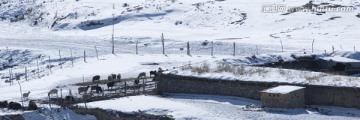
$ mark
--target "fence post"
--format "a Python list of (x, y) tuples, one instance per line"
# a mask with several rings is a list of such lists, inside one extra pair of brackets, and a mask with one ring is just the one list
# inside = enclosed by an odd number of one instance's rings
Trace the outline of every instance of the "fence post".
[(314, 40), (313, 38), (312, 45), (312, 54), (313, 52), (314, 44)]
[(162, 32), (161, 38), (162, 44), (162, 49), (164, 55), (165, 53), (164, 40), (164, 36)]
[(211, 43), (211, 56), (213, 56), (214, 47), (213, 44), (213, 40)]
[(62, 70), (62, 65), (61, 60), (62, 62), (61, 57), (61, 51), (59, 49), (59, 55), (60, 67)]
[(256, 44), (256, 55), (259, 54), (258, 51), (258, 46)]
[(49, 60), (48, 64), (50, 72), (52, 73), (50, 60), (50, 56), (49, 55), (48, 62)]
[(190, 44), (188, 40), (187, 45), (187, 55), (191, 56), (190, 51)]
[(146, 88), (145, 82), (145, 78), (143, 78), (143, 94), (145, 94), (145, 86)]
[(332, 44), (332, 51), (334, 54), (334, 46)]
[(71, 51), (71, 57), (72, 67), (74, 67), (73, 60), (72, 49)]
[(236, 43), (234, 41), (233, 46), (233, 56), (235, 56), (236, 52)]
[(22, 93), (23, 95), (21, 85), (19, 81), (17, 81), (19, 85), (20, 89), (21, 96), (21, 100), (22, 106), (24, 106), (23, 103), (24, 99), (23, 101), (23, 97)]
[(86, 51), (84, 51), (84, 61), (86, 64)]
[(25, 80), (28, 81), (27, 76), (27, 67), (25, 65)]
[(280, 40), (282, 52), (284, 52), (283, 49), (283, 44), (281, 38)]
[(125, 87), (124, 86), (125, 93), (125, 97), (127, 93), (127, 82), (125, 81), (124, 85)]
[(355, 46), (354, 47), (354, 51), (356, 51)]
[(138, 39), (136, 42), (136, 55), (138, 55)]
[(99, 61), (98, 53), (96, 45), (94, 45), (94, 46), (96, 53), (97, 58)]

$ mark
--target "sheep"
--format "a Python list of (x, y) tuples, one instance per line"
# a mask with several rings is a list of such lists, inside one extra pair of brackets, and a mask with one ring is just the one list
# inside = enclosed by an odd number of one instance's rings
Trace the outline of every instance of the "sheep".
[(154, 71), (150, 71), (150, 78), (153, 74), (153, 76), (156, 76), (157, 73), (155, 69)]
[(11, 102), (9, 103), (7, 108), (10, 109), (14, 110), (18, 110), (22, 108), (21, 104), (16, 102)]
[(52, 89), (52, 91), (51, 89), (48, 93), (49, 98), (51, 94), (56, 94), (57, 97), (58, 95), (58, 90), (56, 89)]
[(113, 76), (111, 75), (109, 75), (108, 78), (109, 81), (112, 81), (113, 80)]
[(115, 80), (117, 75), (115, 74), (111, 74), (113, 80)]
[(30, 102), (29, 100), (29, 104), (27, 109), (30, 110), (37, 110), (38, 108), (36, 104), (32, 99)]
[(115, 81), (114, 81), (107, 83), (108, 90), (111, 86), (112, 89), (115, 85)]
[(96, 86), (96, 93), (103, 93), (103, 89), (99, 86)]
[(24, 98), (28, 99), (30, 92), (29, 90), (28, 93), (23, 93), (23, 98)]
[(0, 101), (0, 108), (6, 108), (8, 106), (8, 102), (6, 101)]
[(145, 72), (141, 72), (138, 76), (138, 79), (142, 78), (145, 79), (146, 77), (146, 73)]
[(100, 75), (96, 75), (94, 76), (93, 76), (92, 81), (94, 84), (96, 80), (97, 81), (99, 82), (100, 80)]
[(75, 101), (75, 98), (73, 96), (67, 95), (69, 96), (65, 96), (65, 101), (66, 99), (67, 103), (71, 103)]
[(81, 92), (87, 93), (86, 92), (90, 86), (85, 86), (87, 87), (79, 87), (78, 90), (79, 95)]
[(91, 92), (94, 90), (96, 90), (96, 87), (99, 85), (92, 85), (90, 88)]
[(116, 76), (117, 78), (117, 80), (121, 80), (121, 74), (120, 73)]

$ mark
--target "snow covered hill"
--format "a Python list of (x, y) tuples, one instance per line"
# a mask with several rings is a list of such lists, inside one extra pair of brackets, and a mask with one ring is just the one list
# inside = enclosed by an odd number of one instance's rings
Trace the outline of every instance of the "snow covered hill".
[[(83, 38), (90, 37), (95, 41), (111, 39), (112, 29), (112, 24), (115, 24), (115, 41), (121, 41), (125, 38), (135, 41), (145, 37), (151, 40), (158, 40), (161, 33), (165, 33), (166, 39), (183, 41), (206, 40), (217, 41), (221, 40), (232, 41), (243, 43), (270, 45), (280, 45), (279, 39), (282, 39), (284, 45), (290, 47), (296, 47), (297, 50), (304, 49), (310, 49), (312, 40), (315, 39), (315, 49), (319, 51), (330, 50), (332, 45), (337, 50), (352, 50), (357, 41), (360, 32), (359, 19), (359, 9), (360, 4), (358, 0), (314, 0), (311, 6), (347, 8), (347, 9), (336, 11), (324, 12), (317, 10), (313, 11), (305, 9), (291, 13), (274, 8), (269, 14), (269, 6), (284, 6), (286, 11), (294, 7), (309, 6), (309, 1), (297, 0), (277, 0), (259, 1), (237, 0), (128, 0), (115, 1), (111, 0), (38, 0), (2, 0), (0, 12), (1, 21), (0, 26), (8, 29), (0, 29), (1, 38), (11, 38), (22, 39), (24, 35), (29, 39), (33, 38), (50, 39), (54, 36), (66, 39)], [(71, 36), (71, 38), (63, 38), (65, 36)]]
[[(0, 0), (0, 100), (6, 100), (20, 102), (19, 85), (12, 85), (2, 82), (9, 79), (9, 72), (19, 73), (21, 77), (19, 82), (23, 91), (31, 91), (29, 98), (35, 100), (47, 98), (47, 91), (56, 88), (64, 90), (66, 95), (68, 89), (77, 90), (72, 84), (89, 80), (94, 75), (106, 76), (112, 73), (121, 73), (124, 78), (136, 77), (139, 72), (146, 72), (162, 67), (166, 69), (170, 69), (188, 64), (195, 65), (204, 61), (215, 64), (221, 61), (243, 64), (274, 61), (278, 60), (279, 56), (288, 56), (295, 54), (311, 53), (312, 43), (314, 39), (314, 54), (322, 54), (337, 51), (330, 59), (334, 57), (347, 58), (356, 61), (360, 60), (358, 49), (360, 32), (360, 0), (316, 0), (312, 2), (300, 0), (270, 0), (262, 1), (240, 0)], [(179, 105), (180, 109), (170, 113), (179, 118), (197, 117), (207, 119), (209, 114), (213, 114), (216, 118), (231, 119), (236, 118), (227, 114), (244, 114), (244, 111), (237, 111), (238, 105), (228, 105), (226, 113), (217, 109), (222, 107), (222, 104), (202, 103), (207, 101), (194, 102), (192, 98), (188, 100), (165, 99), (154, 96), (135, 96), (135, 97), (115, 99), (110, 101), (126, 101), (132, 104), (138, 103), (130, 102), (133, 98), (137, 100), (144, 98), (159, 102), (163, 101)], [(258, 115), (262, 118), (277, 119), (287, 115), (296, 118), (308, 115), (301, 113), (283, 115), (261, 112), (244, 115), (244, 119), (256, 119)], [(199, 105), (204, 108), (195, 110), (205, 113), (199, 116), (195, 114), (187, 115), (186, 109), (192, 109)], [(346, 8), (336, 11), (323, 11), (319, 9), (310, 10), (308, 6), (318, 8), (324, 7), (333, 8)], [(164, 33), (165, 41), (166, 55), (162, 55), (161, 34)], [(111, 54), (111, 38), (114, 30), (115, 56)], [(190, 41), (191, 56), (186, 55), (186, 44)], [(94, 107), (105, 107), (100, 100), (90, 105)], [(29, 73), (29, 80), (25, 82), (25, 65)], [(233, 42), (236, 42), (236, 55), (232, 57), (233, 51)], [(210, 56), (212, 41), (214, 45), (214, 56)], [(248, 59), (252, 54), (261, 58), (256, 60)], [(138, 42), (139, 55), (135, 55), (135, 48)], [(330, 85), (325, 81), (317, 81), (322, 85)], [(331, 117), (313, 115), (318, 119)], [(331, 119), (339, 119), (346, 115), (340, 115)], [(6, 109), (2, 109), (0, 113), (8, 114)], [(130, 111), (143, 108), (134, 106)], [(351, 86), (341, 81), (337, 83), (347, 86)], [(166, 110), (171, 111), (178, 108), (170, 107)], [(284, 44), (284, 52), (280, 53), (282, 49), (281, 44)], [(352, 80), (358, 86), (357, 78)], [(85, 50), (87, 58), (83, 60)], [(148, 65), (148, 63), (156, 63), (156, 65)], [(74, 60), (74, 67), (70, 60)], [(95, 57), (97, 52), (100, 58)], [(350, 110), (345, 110), (344, 114)], [(118, 109), (108, 108), (114, 110)]]

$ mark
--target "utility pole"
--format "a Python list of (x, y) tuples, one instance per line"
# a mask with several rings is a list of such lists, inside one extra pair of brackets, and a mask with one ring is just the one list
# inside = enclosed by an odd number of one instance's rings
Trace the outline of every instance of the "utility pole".
[[(115, 54), (114, 49), (114, 12), (112, 15), (112, 54)], [(115, 5), (113, 3), (113, 9), (115, 9)]]

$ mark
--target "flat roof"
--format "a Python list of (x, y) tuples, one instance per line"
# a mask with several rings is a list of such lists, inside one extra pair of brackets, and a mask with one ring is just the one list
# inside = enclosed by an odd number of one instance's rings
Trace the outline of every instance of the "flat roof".
[(276, 87), (275, 87), (261, 91), (261, 92), (270, 93), (276, 93), (285, 94), (295, 91), (302, 89), (306, 88), (305, 87), (297, 86), (285, 85), (281, 85)]

